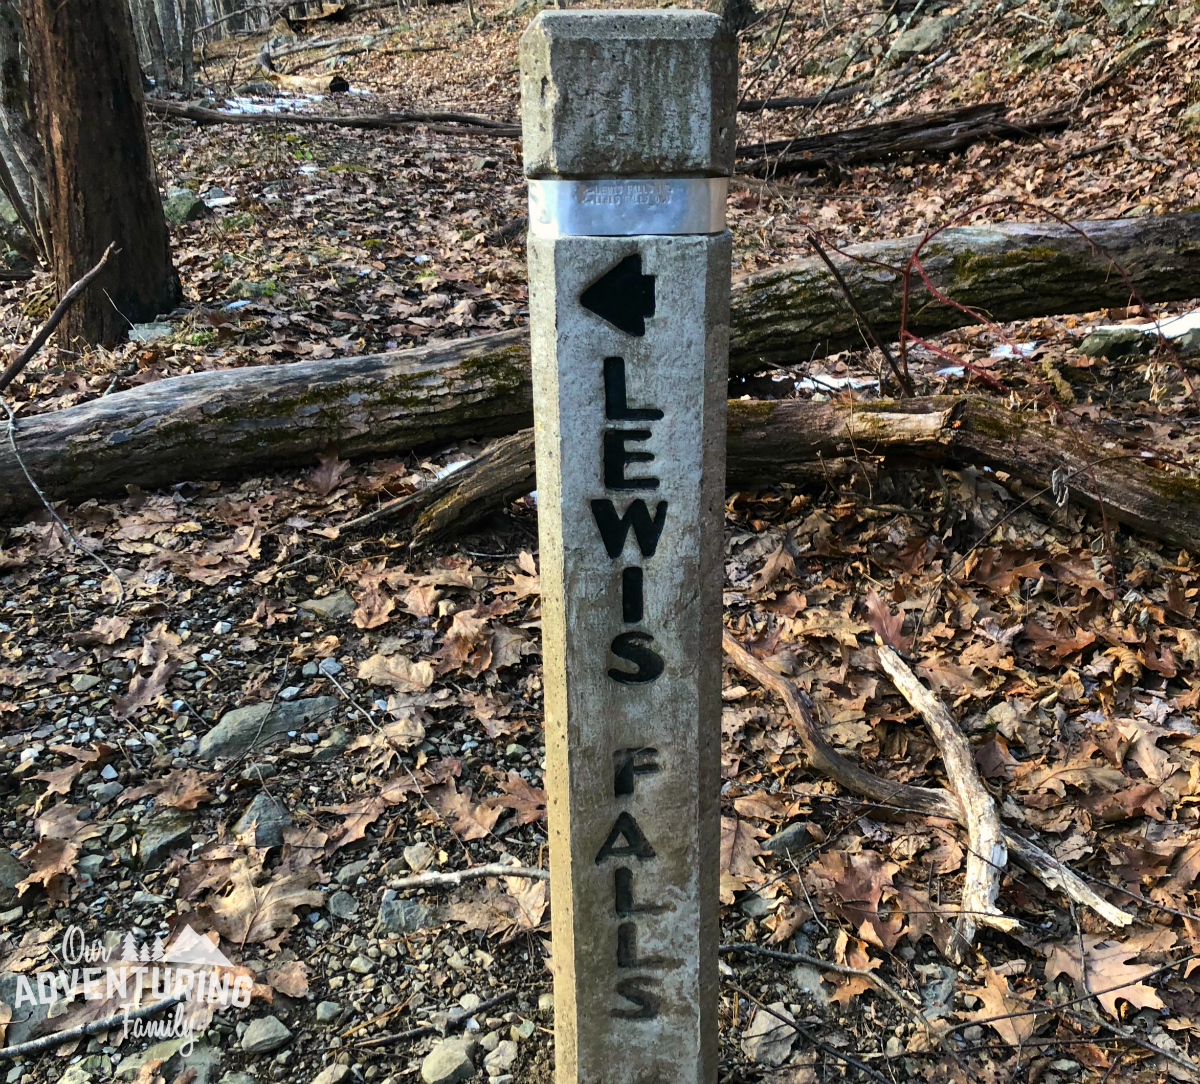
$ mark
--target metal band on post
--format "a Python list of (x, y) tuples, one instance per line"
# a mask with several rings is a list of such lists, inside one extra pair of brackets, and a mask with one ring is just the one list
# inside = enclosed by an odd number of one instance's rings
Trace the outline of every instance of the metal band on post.
[(549, 238), (577, 236), (692, 235), (717, 234), (725, 230), (725, 208), (728, 185), (727, 177), (699, 178), (656, 178), (564, 179), (529, 179), (529, 228), (535, 236)]

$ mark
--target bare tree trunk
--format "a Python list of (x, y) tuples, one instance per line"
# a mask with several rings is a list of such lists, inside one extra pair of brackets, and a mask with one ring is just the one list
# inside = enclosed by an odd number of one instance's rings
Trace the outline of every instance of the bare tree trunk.
[(182, 60), (181, 77), (181, 91), (186, 96), (190, 96), (194, 90), (194, 42), (197, 19), (196, 0), (178, 0), (180, 12)]
[(168, 69), (168, 80), (172, 81), (173, 71), (181, 66), (181, 44), (180, 27), (176, 17), (174, 0), (150, 0), (156, 11), (164, 46)]
[(144, 118), (144, 100), (131, 20), (123, 0), (91, 0), (86, 4), (62, 4), (60, 0), (25, 0), (25, 23), (30, 51), (31, 94), (38, 128), (45, 148), (55, 275), (62, 293), (94, 265), (111, 242), (119, 251), (99, 279), (74, 306), (59, 328), (60, 342), (102, 343), (123, 340), (130, 325), (173, 310), (181, 295), (180, 281), (172, 265), (168, 233), (156, 182)]
[(30, 102), (21, 16), (13, 0), (0, 0), (0, 147), (0, 183), (24, 226), (39, 257), (48, 264), (50, 260), (51, 243), (48, 202), (42, 149), (35, 130)]
[(156, 93), (166, 93), (170, 87), (170, 81), (167, 57), (158, 17), (153, 0), (130, 0), (134, 6), (131, 11), (134, 22), (144, 36), (150, 74), (154, 80)]

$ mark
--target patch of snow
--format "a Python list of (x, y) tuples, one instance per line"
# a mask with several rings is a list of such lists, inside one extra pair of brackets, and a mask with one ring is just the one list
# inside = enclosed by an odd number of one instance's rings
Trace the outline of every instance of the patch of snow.
[(1012, 344), (1001, 344), (994, 347), (989, 356), (993, 358), (1003, 358), (1030, 357), (1040, 344), (1038, 340), (1033, 342)]

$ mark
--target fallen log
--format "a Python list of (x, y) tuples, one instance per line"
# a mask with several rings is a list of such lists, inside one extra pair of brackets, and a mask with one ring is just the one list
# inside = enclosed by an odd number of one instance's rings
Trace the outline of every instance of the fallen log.
[[(973, 464), (1004, 472), (1037, 490), (1050, 491), (1056, 471), (1065, 481), (1071, 499), (1090, 509), (1103, 510), (1109, 521), (1122, 524), (1181, 549), (1194, 549), (1200, 534), (1200, 478), (1168, 469), (1134, 452), (1106, 448), (1085, 429), (1053, 425), (1028, 412), (1012, 411), (992, 400), (962, 396), (940, 396), (901, 401), (845, 404), (796, 401), (728, 401), (727, 486), (734, 489), (783, 483), (806, 484), (832, 478), (827, 472), (830, 463), (867, 470), (874, 461), (886, 467), (944, 464)], [(475, 462), (438, 483), (344, 525), (343, 531), (365, 528), (386, 519), (415, 514), (410, 543), (415, 548), (453, 537), (536, 487), (533, 432), (528, 429), (496, 443)]]
[[(20, 419), (15, 445), (29, 470), (51, 499), (76, 501), (123, 492), (130, 483), (149, 489), (177, 482), (235, 477), (256, 470), (309, 463), (331, 444), (344, 456), (388, 455), (469, 436), (500, 436), (522, 429), (532, 421), (527, 332), (512, 331), (381, 355), (219, 371), (163, 380), (54, 413)], [(1082, 235), (1057, 224), (1003, 224), (945, 230), (923, 246), (922, 261), (931, 281), (952, 300), (1004, 321), (1128, 304), (1129, 289), (1105, 256)], [(758, 273), (733, 284), (730, 371), (743, 375), (864, 345), (864, 340), (840, 287), (821, 260), (807, 259)], [(1121, 263), (1141, 296), (1158, 302), (1200, 296), (1200, 213), (1079, 224), (1081, 229)], [(835, 258), (861, 311), (871, 313), (874, 329), (887, 341), (898, 336), (902, 303), (900, 270), (919, 241), (916, 237), (854, 246)], [(922, 284), (912, 284), (909, 331), (929, 336), (975, 321), (961, 310), (934, 303)], [(0, 515), (10, 515), (40, 503), (24, 478), (6, 433), (0, 432)]]
[(805, 171), (816, 171), (834, 164), (845, 165), (879, 160), (907, 153), (946, 154), (985, 139), (1018, 138), (1041, 132), (1063, 130), (1070, 122), (1069, 114), (1061, 113), (1017, 123), (1007, 119), (1008, 106), (1001, 101), (924, 114), (812, 136), (761, 142), (738, 147), (738, 156), (749, 160), (738, 166), (738, 172), (759, 176), (776, 176)]
[(147, 98), (146, 107), (151, 113), (194, 121), (198, 125), (231, 124), (235, 125), (284, 124), (299, 126), (316, 126), (325, 125), (366, 130), (397, 129), (423, 125), (438, 133), (447, 134), (464, 133), (516, 138), (520, 136), (520, 125), (473, 115), (449, 112), (416, 113), (400, 112), (359, 115), (319, 114), (303, 114), (288, 112), (242, 113), (212, 109), (192, 104)]

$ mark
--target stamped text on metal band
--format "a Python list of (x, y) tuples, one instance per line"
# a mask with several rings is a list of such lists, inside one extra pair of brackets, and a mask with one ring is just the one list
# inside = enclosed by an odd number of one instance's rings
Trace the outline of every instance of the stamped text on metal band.
[(548, 238), (575, 236), (697, 235), (723, 232), (728, 178), (615, 178), (600, 180), (529, 180), (529, 227), (535, 235)]

